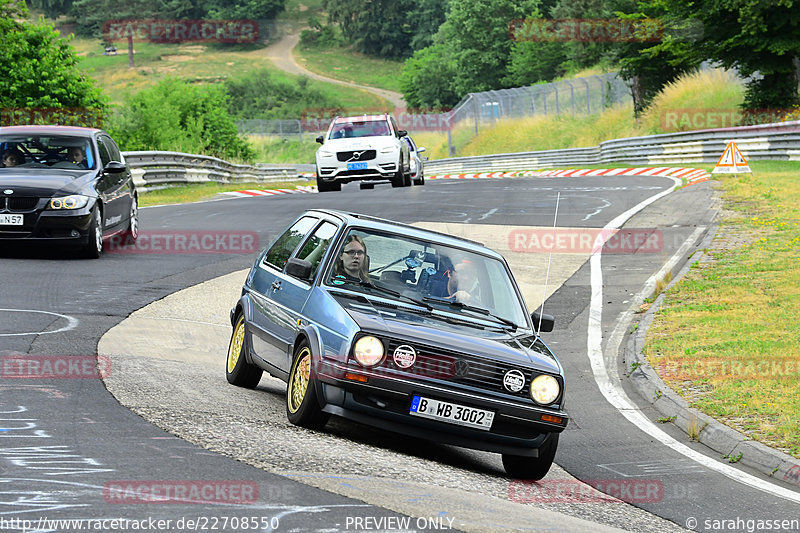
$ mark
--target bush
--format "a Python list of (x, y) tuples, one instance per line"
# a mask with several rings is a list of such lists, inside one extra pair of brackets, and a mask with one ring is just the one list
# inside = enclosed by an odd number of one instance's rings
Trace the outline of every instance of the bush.
[(295, 82), (276, 79), (269, 70), (263, 69), (244, 76), (226, 81), (225, 86), (230, 97), (228, 108), (232, 116), (238, 119), (294, 119), (304, 116), (308, 110), (340, 108), (340, 104), (308, 84), (307, 78), (300, 78)]
[(108, 129), (117, 140), (123, 150), (162, 150), (201, 154), (227, 159), (250, 161), (254, 158), (254, 151), (247, 141), (238, 135), (236, 124), (228, 111), (228, 95), (223, 85), (194, 85), (168, 77), (152, 88), (141, 91), (128, 100), (119, 112), (111, 117)]

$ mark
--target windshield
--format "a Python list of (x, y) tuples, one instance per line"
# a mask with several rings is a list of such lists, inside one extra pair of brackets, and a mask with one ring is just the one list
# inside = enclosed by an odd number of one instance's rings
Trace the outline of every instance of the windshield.
[(89, 139), (85, 137), (58, 135), (47, 136), (37, 135), (0, 135), (0, 170), (12, 168), (56, 168), (70, 170), (84, 170), (94, 168), (95, 164), (95, 158), (90, 147)]
[[(378, 294), (369, 285), (392, 290), (381, 292), (380, 296), (407, 302), (411, 299), (440, 311), (445, 311), (475, 319), (494, 321), (519, 327), (527, 327), (525, 312), (506, 265), (502, 261), (476, 253), (443, 245), (434, 241), (419, 240), (400, 235), (362, 229), (350, 231), (340, 247), (333, 265), (325, 281), (327, 285), (342, 286), (369, 296)], [(403, 296), (393, 296), (391, 291)]]
[(388, 122), (384, 119), (378, 120), (356, 120), (338, 121), (333, 124), (329, 137), (330, 139), (368, 137), (377, 136), (391, 136), (392, 134)]

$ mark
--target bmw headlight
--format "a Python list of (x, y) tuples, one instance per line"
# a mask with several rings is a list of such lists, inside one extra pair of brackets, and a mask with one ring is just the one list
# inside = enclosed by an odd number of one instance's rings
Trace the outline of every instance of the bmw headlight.
[(89, 197), (81, 195), (70, 195), (70, 196), (51, 198), (48, 204), (48, 209), (55, 210), (66, 210), (79, 209), (85, 207), (88, 203), (90, 199)]
[(543, 405), (547, 405), (554, 402), (558, 397), (560, 393), (560, 386), (558, 380), (554, 377), (550, 375), (539, 375), (531, 381), (530, 390), (531, 398), (538, 404)]
[(385, 349), (383, 343), (377, 338), (373, 336), (363, 336), (355, 343), (354, 350), (354, 356), (357, 362), (363, 366), (370, 367), (377, 365), (381, 362), (385, 354)]

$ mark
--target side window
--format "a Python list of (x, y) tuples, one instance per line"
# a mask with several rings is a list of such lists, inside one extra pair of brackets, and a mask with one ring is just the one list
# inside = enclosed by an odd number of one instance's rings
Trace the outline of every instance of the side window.
[(115, 161), (122, 162), (123, 159), (120, 151), (116, 144), (110, 137), (102, 136), (101, 138), (103, 142), (106, 146), (108, 150), (111, 160)]
[(399, 129), (393, 117), (390, 117), (391, 124), (394, 132), (395, 136), (397, 136), (397, 131), (398, 133)]
[(337, 231), (337, 226), (328, 222), (323, 222), (319, 227), (312, 235), (297, 255), (298, 259), (303, 259), (312, 263), (312, 278), (315, 277), (321, 263), (323, 257)]
[(103, 141), (103, 137), (98, 137), (98, 147), (100, 159), (100, 165), (102, 169), (112, 160), (111, 155), (106, 145)]
[(294, 250), (313, 227), (317, 223), (318, 219), (311, 217), (303, 217), (294, 224), (277, 239), (265, 256), (264, 263), (272, 266), (282, 271), (285, 264)]

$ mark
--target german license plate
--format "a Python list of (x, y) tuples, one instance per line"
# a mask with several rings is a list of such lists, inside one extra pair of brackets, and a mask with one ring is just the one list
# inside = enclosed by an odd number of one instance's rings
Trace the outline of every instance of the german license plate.
[(353, 163), (347, 163), (346, 168), (347, 166), (347, 170), (361, 170), (369, 168), (367, 162), (355, 162)]
[(24, 219), (23, 215), (19, 214), (0, 214), (0, 225), (12, 225), (19, 226), (23, 225), (23, 221)]
[(409, 414), (418, 416), (464, 426), (476, 428), (488, 431), (491, 427), (495, 413), (491, 411), (464, 406), (452, 403), (419, 396), (414, 396), (412, 402)]

